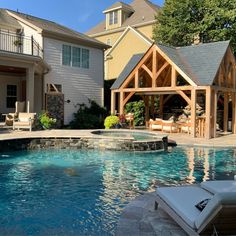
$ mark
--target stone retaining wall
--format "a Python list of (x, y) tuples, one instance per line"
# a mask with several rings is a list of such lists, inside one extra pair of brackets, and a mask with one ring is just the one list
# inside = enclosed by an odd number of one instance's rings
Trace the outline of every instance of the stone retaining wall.
[(30, 139), (25, 139), (3, 140), (0, 141), (0, 152), (13, 151), (23, 150), (46, 149), (53, 149), (51, 148), (60, 149), (93, 149), (119, 151), (150, 151), (163, 150), (167, 150), (168, 143), (167, 138), (159, 139), (161, 140), (147, 141), (118, 140), (95, 138), (34, 138)]

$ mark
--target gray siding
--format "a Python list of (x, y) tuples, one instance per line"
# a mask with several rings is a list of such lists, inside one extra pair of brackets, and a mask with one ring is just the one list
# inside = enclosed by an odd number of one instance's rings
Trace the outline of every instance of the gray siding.
[(92, 48), (88, 48), (90, 51), (90, 65), (89, 69), (78, 68), (66, 66), (62, 66), (62, 45), (64, 44), (84, 48), (86, 48), (79, 45), (75, 45), (52, 39), (44, 38), (44, 58), (47, 63), (51, 66), (51, 71), (45, 75), (45, 86), (47, 83), (62, 84), (62, 91), (65, 95), (65, 100), (70, 100), (70, 103), (65, 103), (65, 115), (64, 119), (66, 125), (70, 122), (73, 117), (73, 113), (79, 109), (77, 104), (82, 103), (88, 104), (88, 99), (95, 100), (99, 105), (103, 105), (103, 68), (104, 66), (103, 51), (99, 49)]

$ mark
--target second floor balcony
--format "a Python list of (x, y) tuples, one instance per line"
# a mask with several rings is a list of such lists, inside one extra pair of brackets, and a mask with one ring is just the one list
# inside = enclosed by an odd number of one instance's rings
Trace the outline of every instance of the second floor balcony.
[(33, 37), (34, 36), (29, 37), (20, 35), (20, 34), (5, 31), (1, 31), (0, 29), (0, 51), (12, 52), (13, 53), (29, 55), (36, 56), (43, 58), (43, 51), (38, 42), (37, 43)]

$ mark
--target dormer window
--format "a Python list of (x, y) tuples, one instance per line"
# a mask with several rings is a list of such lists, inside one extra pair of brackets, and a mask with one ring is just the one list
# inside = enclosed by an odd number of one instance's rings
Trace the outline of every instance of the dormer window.
[(109, 15), (109, 25), (117, 24), (118, 22), (118, 11), (112, 11), (114, 12), (110, 12)]
[(117, 28), (122, 26), (123, 22), (134, 12), (133, 8), (129, 5), (121, 2), (117, 2), (103, 12), (105, 15), (106, 13), (106, 30), (109, 30)]

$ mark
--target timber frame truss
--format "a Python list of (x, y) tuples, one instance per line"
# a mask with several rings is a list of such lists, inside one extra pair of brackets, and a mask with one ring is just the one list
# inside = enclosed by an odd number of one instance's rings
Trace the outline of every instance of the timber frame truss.
[(196, 112), (197, 98), (201, 93), (205, 98), (205, 106), (204, 137), (208, 139), (216, 136), (217, 112), (217, 105), (219, 96), (224, 96), (224, 131), (228, 131), (228, 120), (229, 100), (232, 104), (232, 133), (236, 133), (236, 75), (235, 58), (229, 46), (215, 77), (212, 85), (206, 86), (202, 86), (198, 84), (183, 71), (155, 44), (153, 44), (134, 68), (119, 88), (111, 90), (111, 113), (115, 115), (116, 108), (116, 104), (119, 104), (119, 114), (124, 114), (124, 107), (134, 94), (139, 95), (144, 99), (146, 110), (146, 120), (149, 120), (149, 104), (152, 103), (151, 107), (154, 107), (154, 96), (160, 95), (160, 113), (162, 113), (166, 102), (175, 94), (181, 96), (191, 108), (191, 133), (193, 137), (196, 137), (197, 132), (196, 123), (197, 117)]

